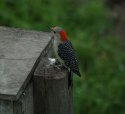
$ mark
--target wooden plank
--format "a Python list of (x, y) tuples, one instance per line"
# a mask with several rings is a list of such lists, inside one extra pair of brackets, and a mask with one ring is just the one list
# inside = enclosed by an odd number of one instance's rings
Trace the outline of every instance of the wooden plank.
[(13, 107), (13, 114), (24, 114), (22, 108), (22, 102), (20, 98), (18, 101), (12, 101), (14, 102)]
[(31, 78), (34, 71), (36, 67), (40, 60), (40, 57), (45, 55), (49, 49), (47, 48), (49, 47), (48, 44), (50, 44), (51, 40), (51, 35), (47, 33), (42, 32), (30, 31), (12, 28), (2, 27), (0, 27), (0, 99), (6, 99), (13, 100), (17, 100), (20, 96), (24, 90), (27, 84)]
[(4, 100), (0, 100), (0, 114), (13, 114), (13, 102), (12, 101)]
[(46, 59), (45, 59), (41, 61), (41, 62), (38, 66), (34, 74), (33, 81), (34, 81), (33, 85), (34, 89), (34, 108), (35, 114), (72, 114), (72, 89), (70, 88), (68, 88), (68, 73), (67, 69), (63, 68), (59, 69), (57, 69), (53, 66), (50, 66), (50, 65)]
[(23, 104), (24, 102), (23, 108), (25, 113), (23, 114), (34, 114), (34, 110), (33, 99), (33, 83), (31, 82), (28, 86), (23, 96)]
[(22, 95), (19, 100), (14, 102), (14, 114), (34, 114), (33, 99), (33, 84), (31, 81), (30, 83), (27, 87), (23, 94)]

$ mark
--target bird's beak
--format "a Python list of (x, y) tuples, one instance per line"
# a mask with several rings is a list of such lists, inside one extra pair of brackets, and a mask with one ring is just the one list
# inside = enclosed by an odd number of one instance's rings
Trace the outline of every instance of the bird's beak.
[(48, 26), (49, 30), (54, 31), (53, 28), (53, 27)]

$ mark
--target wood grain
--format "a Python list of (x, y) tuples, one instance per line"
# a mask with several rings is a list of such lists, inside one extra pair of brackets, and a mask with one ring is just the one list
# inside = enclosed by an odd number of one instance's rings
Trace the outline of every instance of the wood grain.
[(36, 70), (33, 78), (34, 84), (34, 102), (34, 106), (35, 114), (72, 114), (72, 89), (70, 88), (68, 88), (68, 73), (67, 69), (63, 67), (59, 69), (54, 67), (53, 65), (49, 66), (49, 64), (45, 58), (38, 66)]
[(0, 27), (0, 99), (17, 100), (20, 96), (24, 90), (32, 76), (32, 75), (40, 60), (40, 58), (43, 54), (43, 56), (47, 53), (48, 49), (48, 45), (51, 40), (51, 35), (48, 33), (32, 31), (17, 29), (14, 28)]

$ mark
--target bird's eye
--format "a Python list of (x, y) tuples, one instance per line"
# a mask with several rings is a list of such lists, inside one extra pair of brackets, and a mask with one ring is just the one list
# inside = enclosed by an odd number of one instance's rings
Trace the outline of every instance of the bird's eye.
[(53, 32), (56, 33), (56, 31)]

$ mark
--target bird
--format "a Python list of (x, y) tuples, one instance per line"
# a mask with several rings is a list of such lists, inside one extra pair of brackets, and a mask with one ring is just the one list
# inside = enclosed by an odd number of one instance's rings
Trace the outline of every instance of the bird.
[(81, 76), (78, 65), (78, 61), (76, 57), (75, 51), (72, 44), (68, 38), (66, 33), (64, 29), (58, 26), (53, 26), (55, 27), (49, 27), (54, 37), (54, 39), (53, 46), (55, 55), (59, 62), (63, 65), (67, 67), (68, 70), (69, 68), (69, 75), (68, 80), (69, 86), (73, 85), (72, 79), (71, 75), (72, 77), (72, 73), (74, 73), (80, 77), (81, 77)]

